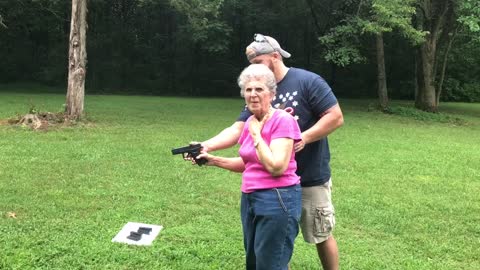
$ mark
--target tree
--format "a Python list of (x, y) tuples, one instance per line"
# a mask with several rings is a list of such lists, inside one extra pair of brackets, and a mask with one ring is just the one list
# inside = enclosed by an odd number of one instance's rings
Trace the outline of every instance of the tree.
[(383, 111), (387, 111), (389, 106), (388, 107), (389, 102), (387, 86), (387, 81), (385, 67), (385, 57), (384, 48), (383, 33), (381, 32), (376, 34), (376, 45), (377, 67), (377, 86), (379, 102), (380, 109)]
[(320, 40), (329, 47), (329, 53), (326, 54), (327, 59), (343, 66), (365, 60), (365, 58), (360, 51), (358, 45), (360, 36), (364, 35), (373, 36), (375, 41), (377, 68), (377, 90), (380, 108), (384, 111), (388, 110), (388, 100), (387, 81), (385, 67), (385, 60), (383, 34), (396, 30), (404, 37), (415, 44), (421, 41), (423, 37), (423, 33), (412, 27), (411, 18), (415, 11), (413, 4), (413, 0), (376, 0), (364, 1), (360, 0), (357, 4), (356, 10), (352, 8), (344, 23), (332, 29), (330, 33), (320, 38)]
[(87, 9), (87, 0), (72, 0), (72, 12), (69, 44), (68, 81), (68, 87), (66, 101), (66, 116), (70, 119), (76, 120), (82, 116), (84, 108), (85, 80), (86, 74), (86, 63), (87, 59), (86, 44), (86, 35), (87, 25), (86, 21)]
[(371, 3), (372, 16), (363, 22), (364, 26), (363, 28), (365, 32), (375, 34), (376, 44), (378, 93), (380, 108), (384, 111), (388, 110), (388, 97), (385, 64), (383, 33), (392, 32), (394, 28), (398, 29), (401, 35), (402, 35), (414, 43), (420, 42), (422, 39), (422, 33), (414, 29), (411, 24), (411, 18), (415, 11), (415, 9), (412, 5), (412, 1), (392, 0), (373, 0)]
[(416, 85), (415, 106), (423, 111), (436, 112), (438, 109), (444, 79), (448, 56), (455, 37), (460, 28), (466, 26), (466, 30), (474, 33), (480, 31), (479, 23), (480, 19), (480, 5), (478, 1), (468, 0), (422, 0), (418, 2), (416, 17), (417, 28), (427, 32), (425, 40), (417, 49), (416, 58)]
[(436, 112), (438, 107), (437, 98), (439, 94), (436, 90), (435, 84), (436, 78), (436, 70), (438, 47), (443, 43), (439, 41), (449, 34), (447, 33), (453, 30), (452, 23), (453, 13), (453, 2), (450, 0), (439, 0), (435, 1), (429, 0), (420, 0), (416, 18), (417, 28), (428, 32), (424, 42), (417, 48), (416, 57), (416, 76), (415, 106), (419, 109), (431, 112)]

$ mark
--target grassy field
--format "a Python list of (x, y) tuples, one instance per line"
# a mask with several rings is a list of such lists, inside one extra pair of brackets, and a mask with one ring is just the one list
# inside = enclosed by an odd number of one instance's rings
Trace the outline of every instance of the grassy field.
[[(241, 99), (207, 99), (125, 96), (86, 96), (87, 122), (73, 127), (36, 132), (26, 128), (0, 125), (0, 269), (242, 269), (244, 260), (239, 215), (240, 175), (215, 168), (193, 166), (169, 152), (172, 148), (186, 145), (190, 140), (205, 140), (233, 122), (243, 104)], [(340, 100), (345, 116), (345, 125), (330, 136), (337, 225), (335, 233), (339, 246), (342, 269), (480, 269), (480, 104), (441, 104), (442, 114), (432, 116), (415, 112), (404, 102), (396, 103), (399, 113), (389, 115), (369, 110), (370, 101)], [(41, 111), (60, 112), (65, 96), (55, 94), (17, 94), (0, 92), (0, 120), (26, 113), (32, 106)], [(164, 229), (150, 247), (138, 247), (115, 243), (110, 241), (128, 221), (163, 225)], [(292, 269), (319, 269), (315, 249), (298, 237), (292, 262)], [(236, 155), (236, 149), (221, 151), (226, 156)]]

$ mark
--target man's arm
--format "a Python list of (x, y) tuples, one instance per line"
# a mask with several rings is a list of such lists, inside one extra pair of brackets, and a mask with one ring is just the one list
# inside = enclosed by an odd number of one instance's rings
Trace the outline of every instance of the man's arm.
[(344, 123), (343, 114), (338, 103), (336, 105), (330, 108), (322, 114), (316, 124), (307, 130), (302, 133), (302, 140), (295, 144), (295, 151), (297, 152), (303, 149), (305, 145), (314, 142), (323, 138), (330, 134)]
[(211, 152), (216, 150), (225, 149), (233, 146), (237, 143), (243, 129), (245, 122), (237, 121), (231, 126), (226, 128), (215, 136), (201, 143), (205, 151)]

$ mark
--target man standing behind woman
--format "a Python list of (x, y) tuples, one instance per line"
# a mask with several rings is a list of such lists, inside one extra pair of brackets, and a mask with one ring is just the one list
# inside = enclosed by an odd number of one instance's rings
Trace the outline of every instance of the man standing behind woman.
[[(286, 109), (295, 116), (302, 132), (300, 141), (294, 144), (294, 148), (297, 153), (296, 160), (298, 164), (297, 174), (301, 177), (302, 193), (302, 210), (301, 225), (303, 237), (306, 242), (315, 244), (323, 269), (334, 270), (339, 268), (339, 259), (337, 243), (332, 233), (335, 224), (334, 209), (332, 202), (331, 191), (332, 186), (330, 164), (330, 151), (327, 136), (343, 124), (343, 115), (336, 98), (328, 84), (318, 75), (302, 69), (284, 66), (283, 58), (290, 58), (290, 54), (281, 48), (278, 42), (271, 37), (255, 34), (254, 39), (246, 49), (246, 55), (249, 62), (253, 64), (263, 64), (273, 71), (277, 84), (277, 92), (272, 104), (276, 108)], [(230, 147), (236, 143), (250, 114), (248, 110), (244, 110), (235, 123), (212, 138), (202, 143), (203, 149), (209, 152)]]
[(253, 115), (249, 116), (241, 132), (238, 142), (240, 146), (239, 153), (240, 157), (230, 158), (214, 156), (205, 152), (197, 157), (208, 159), (207, 165), (215, 166), (237, 172), (242, 172), (241, 199), (241, 217), (246, 257), (246, 270), (287, 270), (293, 251), (294, 241), (299, 231), (299, 223), (301, 212), (301, 194), (300, 179), (295, 172), (297, 168), (295, 158), (294, 143), (301, 139), (301, 134), (296, 120), (284, 110), (274, 109), (271, 105), (276, 89), (276, 83), (274, 75), (264, 64), (252, 64), (242, 71), (238, 79), (238, 83), (248, 109)]

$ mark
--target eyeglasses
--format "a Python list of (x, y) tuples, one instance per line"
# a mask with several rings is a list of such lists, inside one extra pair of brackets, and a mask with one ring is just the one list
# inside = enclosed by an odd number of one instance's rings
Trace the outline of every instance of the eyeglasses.
[(276, 50), (273, 46), (264, 35), (257, 33), (255, 34), (254, 35), (253, 40), (256, 42), (262, 43), (265, 42), (269, 44), (274, 51), (276, 51)]

